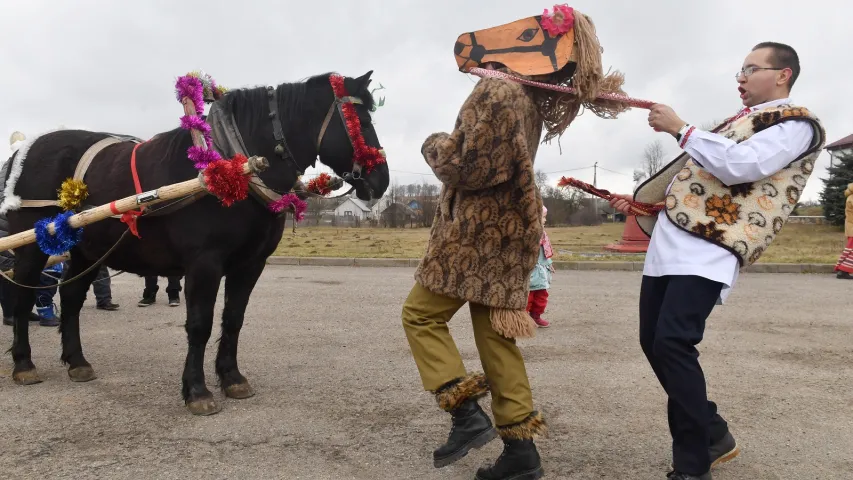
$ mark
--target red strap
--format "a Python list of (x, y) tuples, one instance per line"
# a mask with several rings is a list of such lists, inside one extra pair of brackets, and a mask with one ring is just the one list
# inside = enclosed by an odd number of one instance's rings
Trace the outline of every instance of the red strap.
[(134, 146), (131, 157), (131, 171), (137, 195), (142, 193), (141, 185), (136, 167), (136, 152), (142, 143), (139, 143)]
[[(126, 223), (132, 234), (140, 238), (141, 238), (138, 232), (137, 222), (138, 216), (142, 215), (143, 210), (145, 210), (145, 206), (140, 209), (128, 211), (121, 215), (121, 222)], [(133, 147), (131, 158), (131, 171), (136, 193), (141, 194), (142, 190), (136, 166), (136, 152), (142, 143), (138, 143)], [(115, 205), (115, 202), (110, 202), (110, 210), (115, 214), (120, 214)]]

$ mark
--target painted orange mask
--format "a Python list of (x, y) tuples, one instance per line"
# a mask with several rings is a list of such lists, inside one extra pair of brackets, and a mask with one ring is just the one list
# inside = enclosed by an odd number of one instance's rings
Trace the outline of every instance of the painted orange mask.
[(548, 14), (547, 10), (541, 15), (521, 19), (507, 24), (463, 34), (458, 37), (454, 51), (459, 70), (464, 72), (476, 67), (481, 67), (490, 62), (500, 63), (516, 73), (527, 76), (549, 74), (560, 70), (568, 64), (572, 57), (574, 43), (573, 10), (565, 5), (555, 5), (553, 14)]

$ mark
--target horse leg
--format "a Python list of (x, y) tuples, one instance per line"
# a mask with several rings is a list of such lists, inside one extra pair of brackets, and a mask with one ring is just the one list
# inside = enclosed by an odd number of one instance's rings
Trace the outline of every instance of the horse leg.
[[(41, 381), (31, 357), (31, 349), (29, 339), (29, 327), (30, 315), (35, 304), (36, 293), (34, 289), (12, 285), (11, 291), (15, 298), (14, 315), (14, 336), (11, 350), (14, 366), (12, 375), (14, 382), (20, 385), (28, 385), (40, 383)], [(14, 270), (13, 279), (18, 283), (29, 286), (37, 286), (49, 256), (40, 251), (37, 245), (31, 244), (20, 248), (16, 249), (16, 260)]]
[[(68, 373), (71, 380), (75, 382), (87, 382), (96, 378), (94, 371), (83, 355), (80, 334), (80, 322), (79, 313), (82, 308), (88, 289), (99, 272), (99, 268), (94, 268), (83, 276), (68, 284), (62, 286), (59, 291), (61, 304), (61, 312), (60, 327), (62, 346), (61, 361), (68, 366)], [(74, 248), (71, 255), (70, 266), (65, 278), (69, 279), (73, 278), (92, 266), (94, 262), (88, 261)]]
[(195, 415), (211, 415), (219, 412), (220, 408), (215, 401), (212, 394), (206, 386), (203, 363), (206, 346), (212, 331), (214, 307), (222, 275), (221, 257), (209, 255), (199, 257), (186, 272), (185, 293), (187, 308), (187, 319), (185, 327), (188, 338), (188, 350), (182, 380), (182, 394), (187, 408)]
[(265, 266), (264, 260), (256, 263), (236, 268), (226, 275), (225, 286), (225, 303), (222, 318), (222, 331), (216, 359), (216, 372), (220, 380), (221, 386), (227, 397), (238, 399), (244, 399), (253, 396), (254, 392), (249, 383), (239, 371), (237, 363), (237, 354), (239, 334), (243, 324), (245, 311), (252, 291)]

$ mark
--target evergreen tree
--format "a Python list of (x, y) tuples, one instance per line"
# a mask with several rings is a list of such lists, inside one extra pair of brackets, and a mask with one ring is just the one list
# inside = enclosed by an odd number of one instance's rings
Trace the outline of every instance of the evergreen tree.
[(836, 157), (835, 165), (828, 168), (829, 178), (822, 180), (825, 186), (820, 195), (820, 199), (823, 206), (824, 215), (828, 222), (834, 225), (843, 225), (845, 220), (845, 197), (843, 193), (849, 183), (853, 183), (853, 154), (847, 152), (847, 154)]

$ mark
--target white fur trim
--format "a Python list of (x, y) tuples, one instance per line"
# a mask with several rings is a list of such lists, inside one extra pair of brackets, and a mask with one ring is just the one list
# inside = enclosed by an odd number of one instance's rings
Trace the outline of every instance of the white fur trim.
[(47, 131), (25, 141), (18, 149), (9, 172), (9, 176), (4, 189), (4, 199), (2, 204), (0, 204), (0, 214), (5, 214), (11, 210), (18, 210), (21, 206), (21, 197), (15, 195), (14, 191), (18, 180), (23, 170), (23, 165), (29, 150), (35, 141), (36, 141), (42, 136), (65, 128), (59, 128)]

